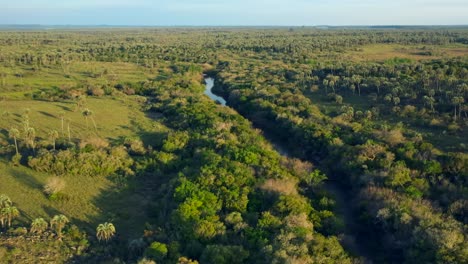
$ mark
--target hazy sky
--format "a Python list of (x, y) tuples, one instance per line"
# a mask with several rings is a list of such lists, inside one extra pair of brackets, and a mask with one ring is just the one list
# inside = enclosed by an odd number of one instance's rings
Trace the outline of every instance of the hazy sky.
[(267, 0), (136, 0), (0, 0), (0, 24), (49, 24), (94, 25), (98, 24), (117, 25), (325, 25), (400, 25), (404, 24), (433, 25), (468, 24), (468, 0)]

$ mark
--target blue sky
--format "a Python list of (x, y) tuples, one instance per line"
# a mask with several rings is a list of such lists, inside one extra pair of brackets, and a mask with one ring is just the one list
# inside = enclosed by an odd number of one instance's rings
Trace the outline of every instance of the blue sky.
[(228, 0), (75, 0), (0, 0), (0, 24), (88, 25), (104, 24), (109, 25), (325, 25), (455, 25), (468, 24), (468, 0)]

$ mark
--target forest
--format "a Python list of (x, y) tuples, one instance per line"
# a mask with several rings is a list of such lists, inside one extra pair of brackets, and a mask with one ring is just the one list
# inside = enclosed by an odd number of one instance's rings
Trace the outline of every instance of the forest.
[[(0, 29), (0, 263), (202, 263), (354, 263), (468, 263), (468, 31), (468, 27), (335, 27), (326, 29), (311, 27), (224, 27), (114, 28)], [(224, 98), (222, 104), (212, 94)]]

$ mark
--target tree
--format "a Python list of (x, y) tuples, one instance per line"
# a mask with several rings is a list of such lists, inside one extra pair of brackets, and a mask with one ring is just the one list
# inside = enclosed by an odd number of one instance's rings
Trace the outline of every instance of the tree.
[(17, 141), (17, 139), (20, 135), (20, 134), (19, 130), (15, 128), (11, 128), (9, 131), (9, 137), (13, 139), (14, 139), (15, 147), (17, 156), (19, 153)]
[(85, 96), (79, 96), (79, 97), (76, 103), (75, 110), (75, 111), (80, 110), (84, 108), (86, 104), (86, 100)]
[(361, 95), (361, 91), (360, 86), (362, 79), (362, 77), (358, 75), (353, 75), (351, 78), (353, 83), (355, 84), (358, 89), (358, 93), (359, 97)]
[[(327, 75), (326, 79), (328, 80), (327, 84), (332, 88), (333, 92), (334, 94), (335, 92), (335, 88), (336, 84), (339, 80), (340, 77), (339, 76), (335, 76), (331, 74)], [(324, 83), (325, 85), (325, 82)]]
[(404, 162), (400, 161), (398, 161), (390, 168), (388, 173), (387, 184), (394, 187), (402, 187), (407, 183), (411, 181), (411, 173), (410, 169), (407, 168)]
[(64, 126), (65, 112), (61, 111), (59, 112), (59, 116), (61, 120), (61, 133), (63, 137), (64, 135)]
[(37, 218), (32, 221), (30, 231), (31, 233), (35, 233), (39, 234), (44, 232), (47, 229), (48, 225), (47, 221), (46, 221), (42, 218)]
[(50, 131), (49, 131), (48, 135), (51, 141), (53, 146), (53, 150), (56, 150), (56, 140), (59, 136), (59, 134), (56, 130), (52, 130)]
[(168, 252), (168, 250), (166, 244), (158, 242), (153, 242), (145, 251), (145, 255), (150, 258), (157, 260), (155, 261), (160, 261), (164, 259), (166, 256)]
[(50, 223), (50, 227), (55, 229), (57, 235), (59, 239), (60, 241), (62, 236), (62, 231), (66, 224), (70, 222), (69, 221), (68, 218), (64, 215), (57, 215), (53, 217)]
[(3, 209), (4, 208), (12, 205), (12, 203), (11, 199), (7, 196), (3, 194), (1, 194), (0, 197), (0, 209)]
[(104, 240), (107, 242), (108, 241), (115, 235), (116, 230), (113, 224), (111, 223), (105, 222), (107, 223), (101, 224), (100, 223), (96, 229), (96, 236), (99, 241)]
[(28, 129), (29, 131), (30, 126), (29, 115), (30, 109), (28, 108), (26, 108), (25, 111), (22, 116), (22, 123), (24, 132), (27, 133)]
[(85, 118), (86, 122), (86, 126), (88, 129), (88, 118), (90, 118), (93, 123), (93, 125), (96, 131), (97, 129), (93, 116), (93, 112), (87, 108), (85, 109), (84, 109), (82, 113)]
[(425, 96), (424, 95), (423, 100), (425, 104), (430, 106), (431, 112), (434, 113), (435, 111), (434, 107), (435, 99), (431, 96)]
[(67, 128), (68, 140), (70, 144), (71, 142), (71, 131), (70, 127), (71, 119), (68, 118), (67, 121)]
[(0, 224), (3, 228), (5, 226), (5, 222), (7, 219), (7, 212), (3, 210), (12, 206), (12, 202), (10, 198), (7, 196), (3, 194), (1, 194), (0, 197)]
[[(2, 226), (3, 227), (5, 227), (5, 224), (7, 224), (6, 226), (10, 227), (11, 225), (12, 219), (18, 216), (19, 214), (19, 210), (14, 206), (8, 206), (4, 208), (3, 208), (0, 213), (0, 218)], [(7, 223), (4, 221), (7, 220)]]
[(35, 151), (35, 141), (36, 133), (34, 128), (30, 127), (29, 127), (26, 132), (26, 137), (25, 139), (28, 146)]
[(454, 106), (454, 120), (457, 120), (457, 106), (458, 108), (458, 117), (461, 117), (461, 106), (464, 102), (464, 98), (460, 96), (456, 96), (451, 99), (451, 102)]

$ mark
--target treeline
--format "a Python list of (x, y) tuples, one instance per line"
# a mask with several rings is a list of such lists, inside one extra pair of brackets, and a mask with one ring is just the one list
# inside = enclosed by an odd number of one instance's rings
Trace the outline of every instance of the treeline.
[(324, 53), (328, 56), (336, 52), (343, 52), (350, 48), (358, 48), (363, 45), (380, 43), (385, 44), (423, 44), (427, 45), (468, 44), (468, 37), (466, 30), (460, 29), (402, 30), (345, 30), (341, 29), (333, 30), (321, 30), (309, 28), (298, 28), (289, 31), (282, 29), (267, 29), (263, 30), (249, 29), (154, 29), (135, 31), (116, 31), (48, 32), (23, 32), (22, 34), (7, 32), (0, 32), (0, 45), (17, 47), (0, 54), (0, 63), (31, 65), (37, 67), (52, 65), (61, 65), (65, 67), (72, 61), (81, 61), (130, 62), (152, 68), (162, 61), (189, 61), (197, 63), (215, 62), (223, 55), (220, 51), (246, 55), (250, 52), (261, 54), (266, 58), (271, 57), (291, 62), (299, 62), (306, 63), (318, 53)]

